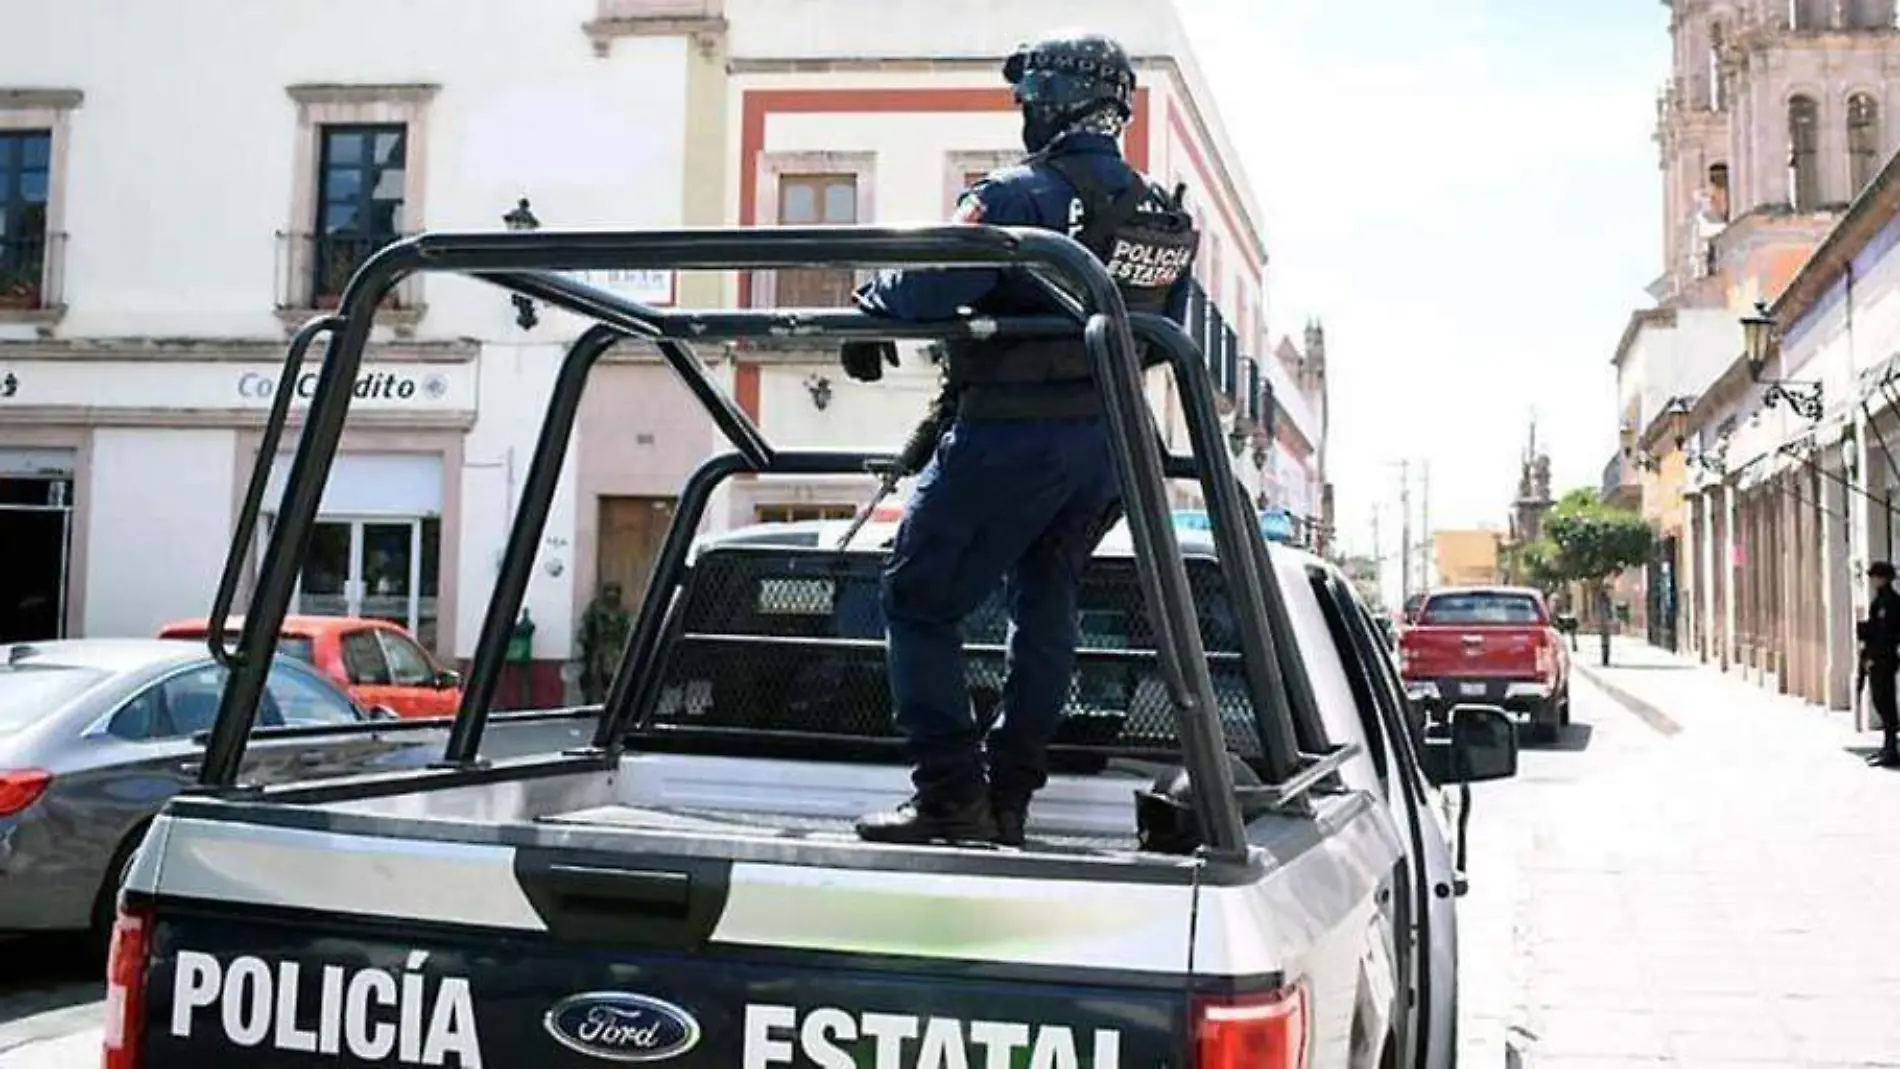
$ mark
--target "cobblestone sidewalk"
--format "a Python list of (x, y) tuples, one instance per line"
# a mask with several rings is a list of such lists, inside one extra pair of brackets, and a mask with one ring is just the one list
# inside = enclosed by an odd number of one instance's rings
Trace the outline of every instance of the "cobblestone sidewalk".
[(1577, 656), (1578, 669), (1605, 689), (1679, 726), (1664, 745), (1646, 748), (1549, 801), (1524, 868), (1526, 917), (1518, 924), (1525, 969), (1521, 1021), (1526, 1066), (1900, 1066), (1900, 774), (1868, 768), (1854, 748), (1869, 746), (1843, 719), (1638, 643), (1617, 642), (1609, 669), (1594, 666), (1595, 648), (1587, 642)]

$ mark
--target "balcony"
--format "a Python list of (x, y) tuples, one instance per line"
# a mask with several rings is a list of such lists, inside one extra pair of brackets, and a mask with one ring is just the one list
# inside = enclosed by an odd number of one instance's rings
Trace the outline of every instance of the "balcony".
[(1637, 469), (1620, 451), (1612, 455), (1603, 472), (1600, 496), (1604, 503), (1620, 508), (1639, 508), (1641, 503), (1642, 492)]
[[(412, 235), (334, 233), (324, 234), (278, 232), (276, 311), (286, 326), (295, 327), (315, 315), (338, 308), (343, 291), (360, 265), (382, 247)], [(422, 275), (415, 273), (401, 280), (383, 300), (377, 320), (394, 328), (399, 335), (411, 334), (427, 307), (421, 299)]]
[(18, 237), (0, 238), (0, 322), (27, 323), (46, 329), (57, 323), (65, 311), (63, 280), (67, 234), (43, 231)]

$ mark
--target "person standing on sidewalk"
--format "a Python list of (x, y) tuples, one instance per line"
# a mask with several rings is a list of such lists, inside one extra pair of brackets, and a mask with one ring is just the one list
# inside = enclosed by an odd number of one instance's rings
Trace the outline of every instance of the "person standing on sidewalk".
[(1868, 574), (1874, 587), (1868, 618), (1860, 624), (1861, 660), (1870, 700), (1880, 718), (1883, 737), (1882, 748), (1868, 762), (1879, 767), (1900, 767), (1900, 710), (1896, 703), (1896, 675), (1900, 673), (1900, 594), (1893, 589), (1895, 568), (1888, 561), (1876, 561), (1869, 567)]

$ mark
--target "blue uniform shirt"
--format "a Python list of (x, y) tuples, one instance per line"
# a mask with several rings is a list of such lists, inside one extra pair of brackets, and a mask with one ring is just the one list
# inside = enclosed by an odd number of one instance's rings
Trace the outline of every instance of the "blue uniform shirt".
[[(997, 170), (963, 193), (952, 221), (961, 223), (1036, 227), (1073, 235), (1080, 231), (1083, 204), (1068, 181), (1053, 169), (1030, 162)], [(1021, 308), (996, 309), (985, 305), (1007, 283), (1004, 270), (982, 268), (886, 270), (856, 293), (857, 304), (869, 314), (915, 322), (938, 321), (955, 318), (964, 307), (980, 312), (1027, 312)], [(1137, 176), (1123, 159), (1113, 138), (1101, 134), (1079, 133), (1060, 138), (1044, 155), (1071, 157), (1082, 162), (1112, 196), (1121, 194)], [(1185, 323), (1191, 275), (1184, 273), (1170, 291), (1165, 315), (1177, 323)]]

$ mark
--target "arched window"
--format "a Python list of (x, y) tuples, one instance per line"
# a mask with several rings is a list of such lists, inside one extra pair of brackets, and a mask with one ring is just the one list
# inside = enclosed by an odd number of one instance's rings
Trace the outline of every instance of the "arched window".
[(1831, 22), (1829, 10), (1832, 6), (1834, 0), (1789, 0), (1789, 11), (1790, 27), (1797, 30), (1816, 30), (1828, 28)]
[(1818, 206), (1820, 198), (1817, 152), (1818, 130), (1818, 107), (1812, 97), (1796, 96), (1790, 100), (1788, 107), (1789, 149), (1788, 157), (1789, 197), (1791, 206), (1798, 211), (1811, 211)]
[(1727, 164), (1719, 162), (1709, 166), (1707, 175), (1710, 209), (1718, 220), (1725, 221), (1729, 220), (1730, 204), (1729, 169)]
[(1881, 165), (1879, 147), (1881, 142), (1879, 105), (1869, 93), (1856, 93), (1848, 100), (1847, 133), (1851, 194), (1856, 195), (1872, 180)]

